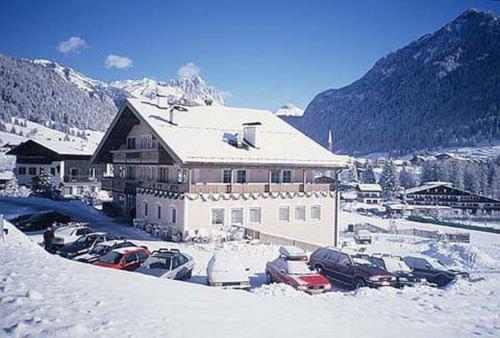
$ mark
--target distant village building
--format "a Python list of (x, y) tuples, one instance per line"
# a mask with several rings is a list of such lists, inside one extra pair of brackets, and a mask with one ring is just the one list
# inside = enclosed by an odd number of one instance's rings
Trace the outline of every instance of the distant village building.
[(4, 189), (6, 187), (7, 183), (13, 180), (14, 179), (14, 175), (12, 171), (10, 170), (0, 170), (0, 189)]
[(268, 111), (234, 108), (215, 105), (207, 106), (187, 107), (164, 104), (159, 97), (158, 103), (145, 102), (138, 99), (128, 99), (110, 126), (93, 157), (93, 163), (114, 163), (114, 178), (103, 178), (103, 188), (112, 191), (114, 206), (119, 213), (128, 218), (135, 218), (165, 226), (184, 235), (192, 231), (218, 229), (234, 226), (244, 227), (310, 241), (315, 236), (330, 239), (335, 237), (334, 227), (337, 219), (336, 209), (338, 204), (336, 185), (334, 181), (316, 182), (314, 173), (318, 171), (337, 170), (345, 166), (346, 157), (335, 155)]
[(46, 174), (50, 176), (55, 188), (60, 190), (63, 196), (67, 198), (81, 196), (87, 191), (98, 192), (101, 184), (96, 177), (101, 174), (100, 168), (91, 167), (90, 163), (90, 159), (92, 155), (92, 150), (80, 150), (70, 145), (63, 142), (47, 141), (37, 141), (30, 139), (7, 152), (7, 155), (12, 155), (16, 156), (16, 164), (14, 170), (19, 185), (32, 186), (33, 178)]
[(498, 200), (483, 196), (467, 191), (455, 188), (450, 183), (444, 182), (428, 182), (420, 186), (405, 190), (403, 195), (405, 203), (415, 206), (434, 206), (449, 207), (456, 210), (456, 214), (483, 215), (496, 215), (500, 214), (500, 201)]
[(358, 184), (357, 187), (357, 197), (358, 201), (363, 203), (370, 204), (380, 204), (380, 195), (382, 191), (381, 185), (377, 184)]

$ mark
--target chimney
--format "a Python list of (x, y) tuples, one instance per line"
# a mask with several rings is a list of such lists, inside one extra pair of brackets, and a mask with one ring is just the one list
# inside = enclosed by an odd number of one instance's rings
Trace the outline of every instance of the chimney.
[(157, 107), (161, 109), (167, 109), (169, 105), (168, 99), (167, 96), (157, 93)]
[(244, 123), (243, 126), (243, 137), (245, 141), (255, 148), (258, 148), (258, 127), (262, 124), (259, 122), (253, 122), (249, 123)]

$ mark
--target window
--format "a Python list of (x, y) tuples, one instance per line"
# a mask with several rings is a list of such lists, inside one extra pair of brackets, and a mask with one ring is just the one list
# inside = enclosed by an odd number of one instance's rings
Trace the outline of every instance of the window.
[(278, 170), (271, 170), (271, 183), (279, 183), (280, 181), (280, 171)]
[(19, 175), (26, 175), (26, 167), (19, 167), (18, 170)]
[(127, 174), (126, 178), (129, 179), (135, 179), (135, 167), (131, 166), (128, 166), (127, 169)]
[(231, 210), (231, 224), (234, 225), (242, 225), (243, 223), (243, 208), (237, 208)]
[(149, 256), (145, 251), (139, 251), (137, 254), (138, 259), (140, 262), (144, 262)]
[(261, 208), (259, 207), (255, 208), (250, 208), (249, 211), (249, 219), (250, 223), (256, 224), (260, 224), (262, 220), (261, 213)]
[(219, 209), (212, 209), (212, 225), (224, 225), (224, 222), (225, 210), (221, 208), (217, 208)]
[(237, 183), (243, 184), (241, 183), (247, 183), (247, 174), (246, 170), (237, 170), (236, 174), (236, 179)]
[(317, 221), (321, 220), (321, 206), (311, 206), (310, 213), (311, 213), (310, 216), (311, 220), (315, 220)]
[(159, 219), (161, 219), (161, 207), (159, 204), (157, 207), (157, 219), (161, 220)]
[(44, 168), (42, 167), (39, 168), (39, 173), (42, 174), (45, 172)]
[(342, 254), (340, 254), (338, 259), (337, 264), (340, 265), (347, 266), (349, 262), (350, 264), (350, 259), (348, 255)]
[(170, 209), (171, 213), (171, 223), (173, 224), (177, 224), (177, 209), (175, 207), (171, 207)]
[(29, 175), (36, 175), (37, 173), (37, 171), (35, 167), (30, 167), (29, 170)]
[(79, 195), (83, 195), (84, 191), (84, 187), (82, 186), (78, 186), (77, 189), (77, 194)]
[(290, 222), (290, 207), (286, 206), (281, 206), (283, 207), (279, 207), (279, 221), (282, 222)]
[(168, 168), (159, 168), (158, 171), (159, 178), (159, 182), (167, 183), (168, 181)]
[(76, 178), (78, 175), (78, 168), (71, 168), (70, 171), (70, 175), (72, 178)]
[(187, 171), (188, 170), (179, 168), (178, 171), (178, 175), (177, 180), (179, 184), (188, 182), (187, 181)]
[(136, 149), (136, 139), (133, 137), (129, 137), (131, 138), (127, 138), (127, 149)]
[(54, 176), (56, 175), (56, 169), (53, 167), (51, 167), (50, 170), (51, 175)]
[(292, 174), (291, 170), (283, 170), (282, 173), (282, 183), (291, 183), (292, 181)]
[(56, 168), (58, 175), (60, 173), (61, 169), (62, 168), (58, 165)]
[(231, 176), (232, 172), (231, 169), (224, 169), (223, 172), (223, 183), (231, 183)]
[(295, 209), (295, 220), (300, 221), (305, 221), (305, 206), (296, 206)]
[(144, 202), (144, 216), (148, 217), (146, 216), (148, 216), (148, 203), (146, 202)]

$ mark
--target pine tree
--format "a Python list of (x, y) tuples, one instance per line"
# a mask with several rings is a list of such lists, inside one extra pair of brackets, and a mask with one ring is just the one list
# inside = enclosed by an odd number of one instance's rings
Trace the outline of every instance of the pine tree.
[(454, 161), (451, 163), (450, 174), (450, 181), (453, 185), (456, 188), (460, 189), (464, 189), (464, 166), (462, 161)]
[(407, 169), (404, 165), (399, 175), (399, 180), (400, 186), (406, 189), (412, 188), (417, 186), (416, 178), (415, 178), (414, 174)]
[(373, 168), (371, 164), (368, 164), (362, 176), (362, 182), (368, 184), (376, 183), (376, 178), (374, 173)]
[(471, 192), (478, 193), (480, 189), (479, 179), (477, 170), (475, 166), (471, 164), (470, 164), (465, 167), (464, 174), (464, 189)]
[(388, 200), (394, 199), (396, 197), (399, 190), (399, 184), (397, 175), (397, 171), (395, 166), (392, 162), (386, 162), (383, 168), (379, 182), (382, 188), (382, 197)]

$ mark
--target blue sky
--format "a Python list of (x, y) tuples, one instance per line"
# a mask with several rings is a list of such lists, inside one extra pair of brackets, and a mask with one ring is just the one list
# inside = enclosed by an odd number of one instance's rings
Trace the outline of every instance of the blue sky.
[(477, 8), (500, 13), (500, 2), (473, 0), (363, 1), (188, 1), (89, 1), (46, 1), (0, 0), (0, 51), (16, 57), (49, 59), (73, 68), (90, 77), (106, 81), (149, 77), (161, 80), (177, 77), (179, 68), (192, 61), (208, 83), (233, 94), (227, 101), (229, 105), (269, 109), (273, 110), (290, 101), (304, 108), (316, 94), (326, 89), (344, 86), (356, 80), (369, 70), (378, 59), (424, 34), (435, 30), (468, 8)]

